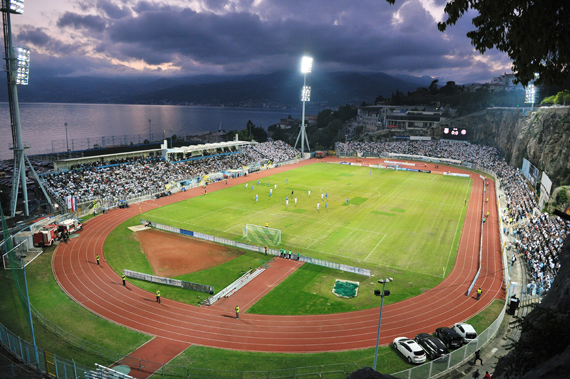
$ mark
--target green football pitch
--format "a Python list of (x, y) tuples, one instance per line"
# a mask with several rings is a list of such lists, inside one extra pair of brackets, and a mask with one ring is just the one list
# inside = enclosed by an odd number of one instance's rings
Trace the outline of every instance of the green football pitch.
[(302, 167), (261, 179), (259, 184), (255, 174), (249, 174), (250, 182), (246, 185), (239, 185), (149, 211), (141, 217), (155, 222), (247, 243), (243, 236), (243, 228), (247, 223), (281, 230), (281, 247), (312, 257), (362, 267), (382, 266), (441, 277), (453, 267), (466, 210), (464, 200), (469, 198), (472, 179), (422, 173), (320, 163)]

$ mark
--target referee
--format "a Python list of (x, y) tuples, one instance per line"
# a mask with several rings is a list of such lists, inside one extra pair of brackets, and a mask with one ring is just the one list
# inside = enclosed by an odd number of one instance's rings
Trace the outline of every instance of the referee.
[(126, 286), (126, 276), (123, 272), (122, 276), (122, 280), (123, 286)]

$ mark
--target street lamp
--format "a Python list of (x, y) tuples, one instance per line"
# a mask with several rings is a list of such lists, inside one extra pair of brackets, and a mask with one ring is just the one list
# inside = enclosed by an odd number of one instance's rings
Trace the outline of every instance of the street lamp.
[(67, 129), (68, 124), (66, 123), (64, 123), (66, 132), (66, 140), (67, 150), (65, 151), (69, 152), (68, 137), (68, 127)]
[(390, 295), (390, 291), (389, 290), (385, 290), (385, 284), (388, 282), (392, 282), (394, 278), (388, 278), (384, 279), (379, 279), (378, 282), (383, 284), (381, 293), (379, 290), (375, 290), (374, 292), (376, 296), (381, 296), (381, 304), (379, 318), (377, 335), (377, 339), (374, 360), (373, 369), (376, 371), (379, 340), (382, 314), (384, 297)]
[(164, 135), (166, 131), (169, 131), (170, 133), (170, 148), (172, 149), (173, 146), (172, 141), (172, 137), (173, 129), (166, 129), (168, 130), (164, 130)]
[(301, 153), (304, 154), (304, 145), (306, 140), (307, 145), (307, 149), (310, 150), (308, 139), (306, 134), (305, 125), (305, 102), (310, 100), (310, 95), (311, 87), (306, 85), (306, 74), (312, 71), (313, 58), (308, 56), (308, 52), (307, 50), (302, 59), (301, 64), (301, 71), (304, 76), (304, 84), (302, 90), (301, 96), (302, 104), (302, 122), (301, 129), (298, 136), (296, 142), (295, 149), (300, 137), (301, 141)]

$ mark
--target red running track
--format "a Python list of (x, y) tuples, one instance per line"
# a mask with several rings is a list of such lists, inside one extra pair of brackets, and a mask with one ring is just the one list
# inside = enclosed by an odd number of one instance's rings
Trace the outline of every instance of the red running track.
[[(121, 223), (139, 213), (139, 205), (133, 204), (130, 208), (113, 210), (90, 220), (79, 237), (57, 247), (52, 263), (53, 272), (61, 287), (72, 299), (97, 315), (135, 330), (176, 342), (237, 350), (267, 352), (326, 352), (375, 347), (378, 324), (379, 308), (336, 314), (301, 316), (280, 316), (241, 314), (239, 320), (233, 319), (233, 313), (211, 307), (199, 307), (163, 299), (161, 304), (156, 304), (154, 294), (132, 286), (128, 288), (123, 287), (119, 276), (104, 262), (103, 247), (105, 239)], [(416, 297), (384, 307), (380, 343), (389, 344), (396, 336), (413, 336), (421, 332), (433, 332), (435, 328), (466, 320), (484, 309), (496, 298), (504, 298), (500, 245), (494, 189), (494, 182), (490, 184), (486, 194), (489, 198), (490, 220), (485, 223), (483, 238), (482, 273), (475, 287), (482, 287), (483, 295), (480, 301), (464, 295), (474, 277), (478, 266), (483, 183), (478, 174), (448, 167), (444, 170), (472, 174), (473, 186), (454, 268), (447, 278), (434, 288)], [(315, 162), (308, 160), (295, 165), (285, 166), (240, 178), (219, 182), (208, 186), (208, 192), (243, 183)], [(195, 189), (141, 204), (142, 212), (188, 198), (203, 195), (203, 188)], [(100, 268), (95, 263), (96, 253), (102, 256)]]

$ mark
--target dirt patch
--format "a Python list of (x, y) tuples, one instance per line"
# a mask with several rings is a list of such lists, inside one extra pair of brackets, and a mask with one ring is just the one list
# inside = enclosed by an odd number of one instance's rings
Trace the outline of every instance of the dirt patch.
[(170, 278), (214, 267), (236, 258), (244, 253), (238, 250), (214, 243), (197, 239), (192, 237), (151, 229), (147, 230), (135, 233), (136, 238), (138, 239), (155, 275)]

